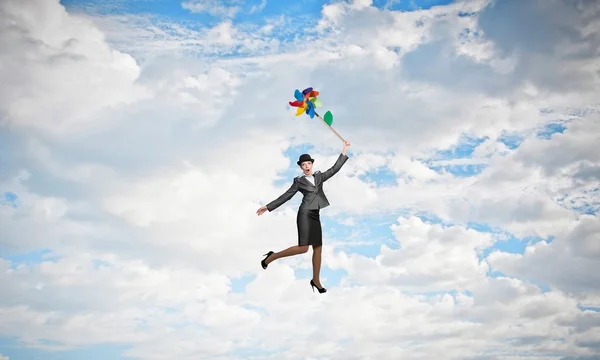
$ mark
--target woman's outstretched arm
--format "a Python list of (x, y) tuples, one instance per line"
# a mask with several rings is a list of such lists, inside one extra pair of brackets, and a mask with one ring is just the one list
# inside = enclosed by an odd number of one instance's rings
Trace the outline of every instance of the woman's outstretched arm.
[(350, 143), (346, 141), (345, 140), (343, 149), (336, 162), (333, 166), (324, 172), (322, 174), (322, 181), (324, 182), (330, 178), (338, 172), (342, 167), (348, 159), (348, 157), (346, 154), (348, 147), (349, 149)]
[(299, 189), (297, 183), (297, 179), (295, 178), (292, 185), (291, 184), (290, 188), (276, 199), (269, 203), (265, 206), (268, 211), (270, 212), (282, 205), (293, 197)]

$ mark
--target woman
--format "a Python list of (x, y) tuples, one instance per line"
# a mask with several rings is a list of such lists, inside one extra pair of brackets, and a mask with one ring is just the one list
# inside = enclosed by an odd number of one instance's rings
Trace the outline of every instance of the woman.
[(313, 277), (310, 282), (312, 289), (317, 288), (320, 294), (326, 292), (319, 279), (321, 263), (322, 239), (322, 231), (319, 211), (330, 205), (323, 191), (323, 183), (337, 173), (348, 159), (346, 152), (350, 145), (347, 141), (344, 141), (344, 147), (336, 162), (331, 168), (324, 172), (316, 171), (313, 175), (312, 166), (314, 161), (309, 154), (302, 154), (297, 162), (304, 174), (294, 178), (291, 187), (283, 194), (273, 201), (257, 210), (259, 217), (267, 210), (271, 212), (289, 200), (299, 191), (304, 195), (297, 216), (298, 244), (280, 252), (269, 251), (261, 262), (263, 269), (267, 268), (268, 264), (277, 259), (290, 256), (306, 253), (312, 244), (313, 250), (312, 262), (313, 268)]

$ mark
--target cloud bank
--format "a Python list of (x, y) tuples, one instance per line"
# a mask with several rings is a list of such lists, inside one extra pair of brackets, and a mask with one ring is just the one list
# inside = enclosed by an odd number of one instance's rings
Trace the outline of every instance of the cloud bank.
[[(124, 345), (123, 357), (146, 359), (374, 359), (597, 359), (600, 353), (600, 277), (596, 269), (600, 258), (600, 157), (596, 148), (600, 141), (599, 5), (592, 1), (466, 1), (414, 11), (383, 9), (368, 1), (325, 3), (313, 19), (284, 15), (265, 18), (262, 23), (238, 20), (240, 2), (183, 1), (181, 8), (196, 16), (216, 15), (219, 23), (206, 27), (142, 13), (99, 14), (90, 6), (83, 13), (54, 1), (7, 1), (0, 3), (0, 76), (1, 155), (0, 212), (2, 223), (0, 266), (0, 337), (16, 339), (18, 347), (0, 345), (0, 352), (16, 359), (16, 348), (63, 351), (94, 346)], [(286, 106), (296, 88), (318, 88), (325, 107), (335, 115), (333, 127), (352, 143), (349, 162), (325, 187), (332, 206), (324, 211), (323, 284), (329, 289), (325, 296), (310, 291), (310, 256), (279, 260), (264, 271), (259, 266), (260, 254), (296, 244), (295, 199), (276, 211), (257, 218), (256, 209), (284, 192), (296, 170), (296, 155), (308, 150), (322, 171), (332, 165), (343, 145), (329, 130)], [(254, 4), (256, 13), (269, 9), (270, 2)]]

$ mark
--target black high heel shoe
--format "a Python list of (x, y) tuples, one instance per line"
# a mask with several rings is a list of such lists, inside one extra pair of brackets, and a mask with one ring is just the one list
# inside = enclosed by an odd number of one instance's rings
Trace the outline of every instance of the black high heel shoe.
[(273, 251), (269, 251), (268, 253), (263, 255), (263, 256), (267, 256), (262, 260), (261, 259), (261, 264), (263, 269), (267, 269), (268, 264), (265, 263), (267, 262), (265, 262), (267, 258), (273, 254), (275, 253)]
[(312, 288), (312, 289), (314, 293), (314, 288), (316, 287), (318, 289), (319, 293), (325, 293), (327, 291), (326, 288), (320, 288), (316, 285), (312, 279), (311, 278), (310, 284)]

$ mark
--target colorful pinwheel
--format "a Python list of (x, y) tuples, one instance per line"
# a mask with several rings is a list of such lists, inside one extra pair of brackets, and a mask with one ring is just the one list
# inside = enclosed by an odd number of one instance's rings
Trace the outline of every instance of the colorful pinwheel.
[(316, 113), (315, 109), (322, 106), (321, 101), (316, 97), (320, 94), (311, 87), (304, 89), (301, 93), (297, 88), (294, 93), (295, 101), (288, 103), (292, 106), (298, 108), (295, 115), (299, 116), (303, 113), (305, 113), (313, 119), (315, 115), (320, 119), (343, 141), (345, 141), (331, 126), (333, 121), (333, 117), (330, 111), (328, 111), (324, 114), (324, 118), (321, 118), (318, 113)]
[(304, 112), (312, 118), (314, 118), (315, 114), (315, 108), (323, 106), (321, 102), (317, 97), (320, 93), (318, 91), (314, 91), (313, 88), (306, 88), (302, 93), (296, 89), (294, 95), (296, 101), (288, 103), (294, 107), (298, 107), (296, 114), (296, 116), (300, 116)]

